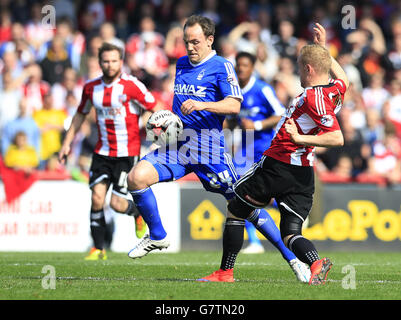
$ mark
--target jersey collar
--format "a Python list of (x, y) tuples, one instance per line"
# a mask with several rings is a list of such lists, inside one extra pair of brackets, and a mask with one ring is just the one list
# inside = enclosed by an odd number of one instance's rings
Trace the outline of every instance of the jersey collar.
[(101, 79), (103, 86), (108, 87), (110, 87), (114, 85), (115, 84), (120, 81), (123, 76), (123, 72), (121, 72), (120, 76), (113, 81), (113, 82), (108, 84), (103, 81), (103, 76), (101, 76)]
[(242, 87), (241, 90), (242, 94), (245, 94), (252, 88), (256, 81), (256, 77), (255, 76), (251, 76), (251, 77), (248, 82), (243, 89)]
[(193, 63), (189, 60), (189, 63), (194, 67), (196, 67), (204, 63), (210, 59), (214, 56), (216, 55), (216, 51), (214, 50), (212, 50), (210, 54), (203, 59), (203, 60), (198, 63), (195, 64)]

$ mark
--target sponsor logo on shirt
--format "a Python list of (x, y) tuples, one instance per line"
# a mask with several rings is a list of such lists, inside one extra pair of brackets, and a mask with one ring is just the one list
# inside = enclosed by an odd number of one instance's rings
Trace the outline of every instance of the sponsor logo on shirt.
[(330, 115), (323, 115), (321, 119), (321, 124), (327, 127), (332, 127), (334, 122), (334, 120), (332, 116)]
[(207, 87), (201, 86), (197, 86), (190, 84), (175, 84), (174, 89), (174, 93), (178, 95), (190, 95), (198, 97), (204, 97), (206, 96), (206, 92), (204, 91), (208, 88)]

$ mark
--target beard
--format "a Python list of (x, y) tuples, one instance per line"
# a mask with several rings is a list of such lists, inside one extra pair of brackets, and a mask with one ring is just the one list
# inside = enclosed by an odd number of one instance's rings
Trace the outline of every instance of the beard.
[(103, 78), (106, 80), (112, 80), (114, 79), (120, 74), (121, 70), (122, 69), (117, 69), (119, 70), (103, 70)]

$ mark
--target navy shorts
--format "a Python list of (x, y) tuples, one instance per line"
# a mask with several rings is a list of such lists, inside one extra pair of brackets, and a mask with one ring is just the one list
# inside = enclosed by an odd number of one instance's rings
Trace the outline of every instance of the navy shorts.
[(166, 147), (157, 149), (151, 152), (141, 159), (151, 163), (157, 171), (159, 175), (159, 182), (164, 182), (177, 180), (192, 172), (196, 174), (206, 191), (222, 194), (228, 201), (234, 197), (234, 193), (232, 188), (238, 177), (231, 156), (227, 153), (222, 152), (213, 154), (213, 157), (201, 157), (189, 155), (190, 150), (186, 153), (179, 149), (180, 145), (170, 148)]

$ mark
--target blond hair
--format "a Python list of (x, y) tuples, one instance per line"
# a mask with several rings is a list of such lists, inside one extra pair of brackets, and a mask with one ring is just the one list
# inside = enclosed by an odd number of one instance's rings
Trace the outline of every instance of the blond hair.
[(299, 59), (301, 65), (305, 66), (308, 64), (312, 66), (318, 74), (328, 74), (331, 68), (332, 62), (330, 53), (327, 49), (317, 44), (309, 44), (311, 45), (306, 45), (301, 49)]

